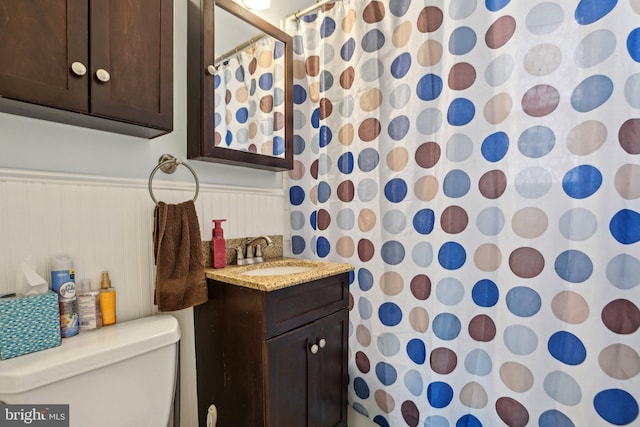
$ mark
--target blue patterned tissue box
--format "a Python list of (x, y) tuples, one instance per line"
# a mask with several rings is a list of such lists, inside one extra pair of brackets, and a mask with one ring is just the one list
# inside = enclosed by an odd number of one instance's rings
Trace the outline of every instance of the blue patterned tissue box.
[(0, 359), (6, 359), (57, 346), (61, 343), (58, 300), (57, 294), (50, 291), (45, 294), (28, 297), (20, 297), (0, 298)]

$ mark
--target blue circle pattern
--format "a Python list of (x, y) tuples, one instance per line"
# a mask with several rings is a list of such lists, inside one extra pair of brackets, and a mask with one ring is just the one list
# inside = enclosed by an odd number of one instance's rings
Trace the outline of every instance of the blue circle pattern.
[(640, 241), (640, 213), (627, 209), (622, 209), (613, 216), (610, 222), (610, 230), (613, 237), (619, 242), (623, 244), (632, 244)]
[(375, 371), (377, 377), (381, 384), (386, 385), (384, 386), (389, 386), (395, 383), (397, 379), (397, 372), (395, 368), (391, 365), (387, 363), (383, 362), (378, 362), (380, 363), (376, 364)]
[(599, 20), (613, 10), (619, 0), (581, 0), (576, 8), (574, 16), (577, 23), (581, 25), (589, 25)]
[(538, 313), (542, 305), (542, 300), (539, 294), (534, 290), (530, 288), (522, 286), (511, 288), (507, 293), (506, 298), (506, 303), (509, 310), (515, 315), (521, 317), (530, 317)]
[(362, 268), (358, 270), (357, 278), (359, 287), (362, 291), (366, 291), (370, 290), (373, 286), (374, 282), (374, 278), (372, 273), (368, 269)]
[(404, 52), (395, 58), (392, 62), (390, 71), (392, 76), (397, 79), (403, 79), (409, 71), (412, 65), (411, 54)]
[(583, 199), (591, 196), (599, 189), (602, 183), (602, 175), (598, 169), (590, 165), (582, 165), (574, 168), (565, 174), (562, 181), (562, 187), (567, 195), (575, 199)]
[(627, 39), (627, 49), (632, 59), (636, 62), (640, 62), (640, 28), (637, 28), (631, 31)]
[(444, 268), (448, 270), (454, 270), (458, 269), (463, 266), (466, 260), (466, 254), (465, 250), (463, 246), (456, 242), (447, 242), (442, 245), (438, 253), (438, 258), (440, 265)]
[(443, 408), (449, 405), (453, 397), (453, 391), (452, 387), (448, 384), (444, 382), (434, 382), (428, 385), (427, 392), (427, 398), (431, 406), (435, 408)]
[(475, 107), (472, 101), (465, 98), (458, 98), (453, 100), (449, 106), (447, 113), (447, 120), (450, 125), (455, 126), (462, 126), (467, 124), (472, 121), (475, 115)]
[(448, 341), (457, 338), (460, 333), (461, 329), (461, 323), (457, 316), (451, 313), (440, 313), (434, 318), (433, 323), (433, 330), (435, 335), (440, 339)]
[(397, 203), (402, 202), (405, 198), (407, 194), (408, 190), (406, 182), (400, 178), (396, 178), (387, 182), (384, 188), (384, 192), (386, 199), (393, 203)]
[(426, 359), (426, 348), (423, 341), (419, 339), (413, 339), (408, 342), (407, 347), (407, 354), (412, 361), (417, 364), (420, 365), (424, 364)]
[(497, 304), (499, 296), (499, 291), (497, 285), (492, 281), (488, 279), (484, 279), (479, 281), (473, 286), (472, 293), (472, 298), (475, 304), (481, 307), (491, 307)]
[(548, 344), (548, 349), (550, 354), (559, 361), (568, 365), (580, 365), (586, 358), (586, 349), (581, 340), (572, 333), (564, 331), (555, 332), (549, 339)]
[(414, 214), (413, 225), (414, 228), (419, 234), (426, 235), (432, 232), (434, 227), (435, 221), (435, 214), (433, 210), (429, 209), (423, 209)]
[(485, 0), (485, 5), (487, 9), (493, 12), (495, 12), (502, 9), (503, 8), (508, 4), (509, 4), (510, 0)]
[(378, 314), (379, 318), (382, 324), (386, 326), (395, 326), (401, 322), (402, 318), (402, 309), (395, 303), (388, 302), (383, 304), (379, 306)]
[(366, 399), (369, 397), (370, 391), (368, 386), (365, 380), (364, 379), (360, 377), (356, 377), (353, 382), (354, 388), (354, 390), (357, 396), (362, 399)]
[(444, 194), (448, 197), (455, 198), (459, 198), (465, 195), (469, 192), (471, 186), (471, 182), (469, 177), (464, 171), (455, 169), (449, 172), (446, 175), (443, 182), (443, 190)]
[(575, 250), (569, 250), (562, 253), (556, 258), (555, 265), (555, 272), (563, 279), (572, 283), (581, 283), (587, 280), (591, 275), (593, 271), (593, 264), (590, 258), (583, 252)]
[(509, 136), (504, 132), (497, 132), (485, 138), (482, 144), (481, 151), (482, 154), (485, 159), (490, 162), (496, 162), (504, 158), (509, 148)]
[(598, 414), (605, 420), (614, 425), (627, 425), (636, 420), (639, 414), (639, 409), (637, 401), (631, 394), (624, 390), (618, 389), (609, 389), (599, 392), (594, 398), (594, 406)]
[(443, 87), (443, 83), (441, 78), (437, 75), (433, 74), (427, 74), (420, 78), (418, 82), (416, 90), (418, 98), (425, 101), (431, 101), (437, 99), (440, 95), (442, 91)]

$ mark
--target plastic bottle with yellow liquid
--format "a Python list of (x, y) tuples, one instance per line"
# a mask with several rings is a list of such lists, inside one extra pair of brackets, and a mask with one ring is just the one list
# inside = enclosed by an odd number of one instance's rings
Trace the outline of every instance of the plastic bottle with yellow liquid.
[(111, 325), (116, 323), (116, 290), (111, 285), (111, 281), (109, 278), (109, 273), (103, 270), (102, 274), (100, 294), (99, 298), (102, 315), (102, 325), (105, 326)]

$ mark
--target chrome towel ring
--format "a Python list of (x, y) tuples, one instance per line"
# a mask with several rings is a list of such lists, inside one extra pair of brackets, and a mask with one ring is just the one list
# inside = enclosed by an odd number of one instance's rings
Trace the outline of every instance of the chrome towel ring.
[(176, 170), (177, 166), (182, 165), (189, 169), (193, 176), (196, 184), (195, 194), (193, 199), (194, 203), (199, 193), (199, 180), (195, 171), (192, 167), (182, 160), (169, 154), (163, 154), (160, 158), (156, 167), (152, 171), (148, 180), (148, 185), (149, 193), (155, 205), (158, 205), (158, 202), (154, 196), (152, 188), (152, 183), (154, 175), (159, 169), (168, 174), (172, 174)]

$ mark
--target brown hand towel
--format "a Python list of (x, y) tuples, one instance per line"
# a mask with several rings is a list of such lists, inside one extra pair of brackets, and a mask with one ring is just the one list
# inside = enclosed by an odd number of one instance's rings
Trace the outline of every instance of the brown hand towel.
[(154, 301), (160, 311), (172, 311), (187, 308), (207, 302), (208, 296), (204, 268), (204, 255), (202, 249), (200, 229), (193, 200), (176, 205), (159, 202), (154, 211), (154, 252), (156, 268), (156, 275)]

